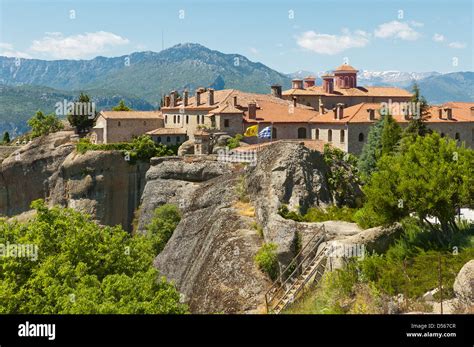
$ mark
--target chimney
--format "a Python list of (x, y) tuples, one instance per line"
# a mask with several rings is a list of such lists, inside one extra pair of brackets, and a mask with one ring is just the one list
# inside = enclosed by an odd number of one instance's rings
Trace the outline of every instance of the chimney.
[(297, 105), (297, 97), (295, 96), (293, 96), (292, 100), (293, 98), (293, 107), (296, 107)]
[(214, 104), (214, 89), (210, 88), (208, 90), (208, 105), (211, 106)]
[(188, 106), (189, 93), (187, 89), (185, 89), (183, 93), (183, 106), (186, 106), (184, 107)]
[(171, 96), (167, 95), (165, 97), (165, 107), (170, 107), (170, 97)]
[(271, 92), (272, 96), (279, 98), (282, 98), (282, 89), (281, 85), (272, 85), (271, 88)]
[(235, 94), (233, 97), (233, 106), (236, 107), (238, 106), (237, 96)]
[(336, 109), (337, 119), (339, 119), (339, 120), (343, 119), (344, 108), (344, 104), (340, 103), (339, 103), (336, 105)]
[(293, 79), (292, 82), (292, 88), (295, 89), (303, 89), (303, 81), (300, 79)]
[(448, 120), (452, 120), (452, 109), (453, 108), (448, 107), (444, 108), (444, 110), (446, 114)]
[(248, 115), (250, 119), (256, 119), (256, 103), (254, 102), (250, 102), (248, 105)]
[(176, 91), (172, 91), (170, 94), (171, 102), (170, 100), (171, 104), (170, 102), (170, 107), (176, 107), (176, 101), (177, 103), (176, 97), (176, 93), (177, 95)]
[(443, 119), (443, 115), (442, 108), (439, 108), (438, 111), (438, 115), (439, 119)]
[(199, 106), (201, 101), (201, 88), (198, 88), (196, 91), (196, 106)]
[(309, 76), (305, 78), (303, 82), (304, 82), (304, 88), (307, 88), (315, 86), (315, 78), (313, 76)]
[(368, 115), (368, 120), (370, 121), (374, 121), (375, 119), (375, 109), (369, 108), (371, 109), (367, 109)]
[(324, 75), (323, 77), (322, 75), (323, 81), (323, 89), (325, 93), (327, 93), (332, 94), (334, 90), (334, 81), (333, 76), (329, 75)]

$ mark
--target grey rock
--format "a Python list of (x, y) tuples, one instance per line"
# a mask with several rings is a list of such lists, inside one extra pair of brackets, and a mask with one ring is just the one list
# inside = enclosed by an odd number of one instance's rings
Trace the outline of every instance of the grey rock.
[(474, 301), (474, 260), (471, 260), (465, 264), (461, 269), (457, 275), (453, 285), (453, 289), (457, 298), (472, 305)]

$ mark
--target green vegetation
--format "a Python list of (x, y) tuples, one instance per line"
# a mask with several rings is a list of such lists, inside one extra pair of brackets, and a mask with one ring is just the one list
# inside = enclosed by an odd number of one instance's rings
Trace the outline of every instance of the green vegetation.
[(356, 188), (359, 183), (360, 185), (359, 175), (357, 169), (357, 161), (356, 157), (339, 149), (326, 144), (324, 145), (323, 158), (329, 169), (326, 175), (326, 177), (333, 199), (337, 206), (347, 205), (348, 206), (355, 206), (359, 204), (356, 197)]
[(131, 111), (131, 108), (130, 108), (126, 105), (124, 100), (122, 99), (121, 98), (118, 105), (112, 108), (113, 111)]
[(81, 92), (78, 98), (74, 103), (74, 107), (72, 112), (67, 115), (67, 118), (71, 126), (75, 127), (79, 133), (80, 133), (87, 129), (92, 127), (94, 123), (96, 116), (96, 112), (92, 114), (88, 114), (89, 111), (92, 111), (92, 102), (89, 96)]
[[(375, 225), (381, 222), (385, 224), (397, 221), (411, 213), (415, 213), (418, 218), (423, 221), (433, 230), (448, 232), (458, 230), (455, 223), (456, 209), (465, 206), (472, 206), (474, 202), (474, 152), (470, 149), (457, 146), (456, 141), (448, 138), (442, 138), (437, 132), (424, 137), (418, 136), (414, 142), (404, 152), (382, 157), (378, 163), (378, 169), (373, 174), (369, 182), (363, 189), (367, 199), (364, 209), (365, 216), (377, 216), (376, 220), (366, 224)], [(431, 224), (428, 220), (429, 216), (438, 218), (440, 225)]]
[(11, 140), (10, 141), (10, 136), (8, 131), (4, 132), (4, 133), (2, 141), (3, 144), (9, 144)]
[(37, 258), (5, 256), (0, 259), (0, 313), (9, 314), (150, 314), (185, 313), (188, 309), (179, 303), (179, 294), (173, 286), (165, 281), (151, 265), (155, 255), (151, 240), (144, 236), (138, 235), (132, 236), (118, 226), (112, 227), (99, 226), (88, 217), (71, 209), (55, 207), (49, 209), (41, 199), (31, 203), (37, 214), (34, 219), (26, 223), (0, 221), (0, 244), (17, 244), (37, 246)]
[(404, 132), (404, 139), (409, 143), (414, 142), (417, 136), (424, 136), (432, 133), (432, 130), (428, 128), (425, 122), (425, 118), (429, 113), (429, 106), (425, 98), (421, 95), (420, 90), (417, 84), (418, 83), (414, 83), (412, 90), (413, 95), (411, 101), (411, 102), (416, 104), (420, 106), (420, 114), (416, 115), (417, 116), (411, 118), (409, 123)]
[(260, 238), (264, 238), (264, 236), (263, 227), (259, 224), (257, 222), (253, 222), (252, 224), (252, 228), (254, 228), (259, 236)]
[(41, 111), (37, 111), (35, 115), (28, 120), (28, 124), (31, 128), (31, 137), (36, 137), (50, 134), (51, 133), (56, 132), (63, 129), (63, 125), (54, 113), (48, 115), (44, 115)]
[(264, 243), (255, 256), (255, 261), (260, 270), (267, 274), (272, 280), (276, 280), (278, 276), (279, 271), (279, 267), (278, 262), (276, 251), (278, 247), (275, 243)]
[(243, 135), (239, 134), (236, 134), (235, 137), (231, 138), (227, 140), (227, 145), (229, 149), (233, 149), (238, 147), (240, 146), (240, 142), (243, 138)]
[(179, 209), (175, 205), (169, 204), (165, 204), (155, 209), (153, 217), (149, 225), (147, 226), (148, 236), (152, 242), (155, 254), (159, 254), (164, 248), (166, 244), (171, 237), (175, 229), (179, 223), (181, 219), (181, 215)]
[(279, 208), (278, 212), (283, 218), (287, 219), (291, 219), (295, 221), (302, 222), (320, 222), (332, 220), (337, 220), (350, 222), (354, 222), (354, 214), (356, 213), (357, 209), (345, 206), (339, 207), (335, 205), (330, 206), (326, 208), (314, 207), (308, 209), (305, 215), (301, 215), (300, 213), (293, 211), (289, 211), (287, 205), (283, 205)]
[(414, 310), (429, 311), (429, 307), (420, 300), (424, 293), (438, 287), (439, 283), (438, 272), (438, 262), (441, 258), (441, 270), (443, 286), (443, 298), (448, 299), (454, 296), (452, 288), (456, 276), (464, 264), (474, 257), (474, 225), (459, 225), (458, 230), (447, 238), (440, 240), (436, 232), (428, 229), (423, 229), (423, 225), (413, 217), (402, 221), (405, 232), (404, 236), (388, 249), (386, 253), (382, 255), (375, 254), (367, 255), (364, 259), (351, 261), (345, 269), (327, 273), (315, 289), (289, 308), (288, 313), (388, 313), (387, 304), (391, 298), (402, 293), (407, 299), (408, 307), (403, 307), (404, 311)]
[(90, 150), (103, 151), (109, 151), (116, 150), (121, 151), (125, 158), (127, 160), (132, 164), (138, 161), (148, 161), (150, 158), (155, 157), (175, 155), (177, 152), (177, 146), (172, 146), (168, 147), (161, 144), (157, 144), (147, 135), (143, 135), (133, 139), (131, 142), (103, 144), (92, 144), (89, 139), (81, 139), (75, 149), (82, 154)]
[(240, 201), (244, 203), (246, 203), (250, 202), (249, 196), (248, 196), (246, 188), (245, 176), (244, 175), (240, 175), (238, 179), (235, 190), (239, 200)]

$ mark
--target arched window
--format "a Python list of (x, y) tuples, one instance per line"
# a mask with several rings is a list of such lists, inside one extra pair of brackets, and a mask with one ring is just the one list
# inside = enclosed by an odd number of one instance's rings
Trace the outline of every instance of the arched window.
[(442, 131), (441, 136), (442, 139), (443, 137), (444, 139), (445, 135)]
[(298, 138), (303, 139), (301, 138), (305, 138), (307, 137), (306, 134), (306, 128), (302, 127), (298, 128)]
[(189, 122), (189, 115), (186, 115), (186, 124), (190, 123)]
[(167, 123), (167, 117), (169, 116), (165, 115), (165, 123)]
[(181, 136), (177, 136), (176, 140), (178, 144), (179, 143), (181, 142), (180, 137)]
[(328, 131), (328, 142), (332, 142), (332, 131), (330, 128)]
[(455, 135), (455, 139), (458, 140), (460, 140), (460, 134), (457, 132)]
[(358, 138), (359, 142), (363, 142), (364, 140), (364, 134), (363, 133), (359, 133)]
[(157, 142), (160, 143), (161, 143), (161, 138), (159, 135), (157, 138)]
[(277, 138), (277, 128), (273, 127), (272, 128), (272, 138), (275, 139)]
[(166, 140), (167, 142), (171, 142), (171, 138), (168, 136)]
[(351, 87), (355, 88), (356, 87), (355, 78), (353, 75), (351, 78)]
[(315, 132), (316, 141), (317, 139), (318, 141), (320, 136), (319, 133), (319, 129), (317, 128)]
[(177, 122), (180, 123), (180, 115), (178, 115), (177, 118)]
[(340, 143), (344, 143), (345, 141), (345, 132), (346, 131), (342, 130), (340, 132)]
[(345, 88), (349, 87), (349, 77), (345, 76), (347, 77), (344, 77), (344, 87), (347, 87)]
[(173, 118), (173, 123), (176, 123), (176, 115), (174, 115)]
[(121, 126), (121, 122), (119, 120), (118, 122), (118, 126), (120, 127)]

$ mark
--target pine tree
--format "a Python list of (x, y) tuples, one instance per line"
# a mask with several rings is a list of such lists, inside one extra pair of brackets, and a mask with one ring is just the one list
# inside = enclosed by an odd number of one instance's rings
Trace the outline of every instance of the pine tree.
[(91, 115), (84, 112), (77, 112), (78, 110), (82, 111), (90, 108), (85, 106), (90, 104), (90, 98), (88, 95), (81, 92), (75, 104), (79, 104), (81, 107), (74, 107), (74, 110), (70, 113), (69, 113), (67, 117), (69, 122), (71, 126), (75, 127), (77, 132), (80, 133), (85, 131), (93, 126), (95, 118), (96, 118), (96, 114)]
[(131, 111), (131, 107), (130, 109), (127, 105), (126, 107), (124, 100), (122, 99), (117, 106), (113, 107), (112, 110), (115, 111)]
[(407, 127), (404, 132), (404, 137), (410, 138), (412, 143), (417, 136), (424, 136), (432, 133), (432, 130), (427, 127), (425, 123), (426, 118), (429, 113), (429, 106), (425, 98), (421, 94), (419, 87), (415, 81), (412, 90), (413, 95), (411, 99), (411, 102), (419, 106), (420, 114), (412, 117)]
[(10, 142), (10, 136), (8, 131), (6, 131), (3, 136), (3, 141), (1, 141), (5, 144), (11, 143)]
[(397, 149), (401, 136), (402, 131), (399, 125), (389, 113), (388, 115), (384, 116), (383, 126), (381, 134), (381, 155), (391, 154)]

